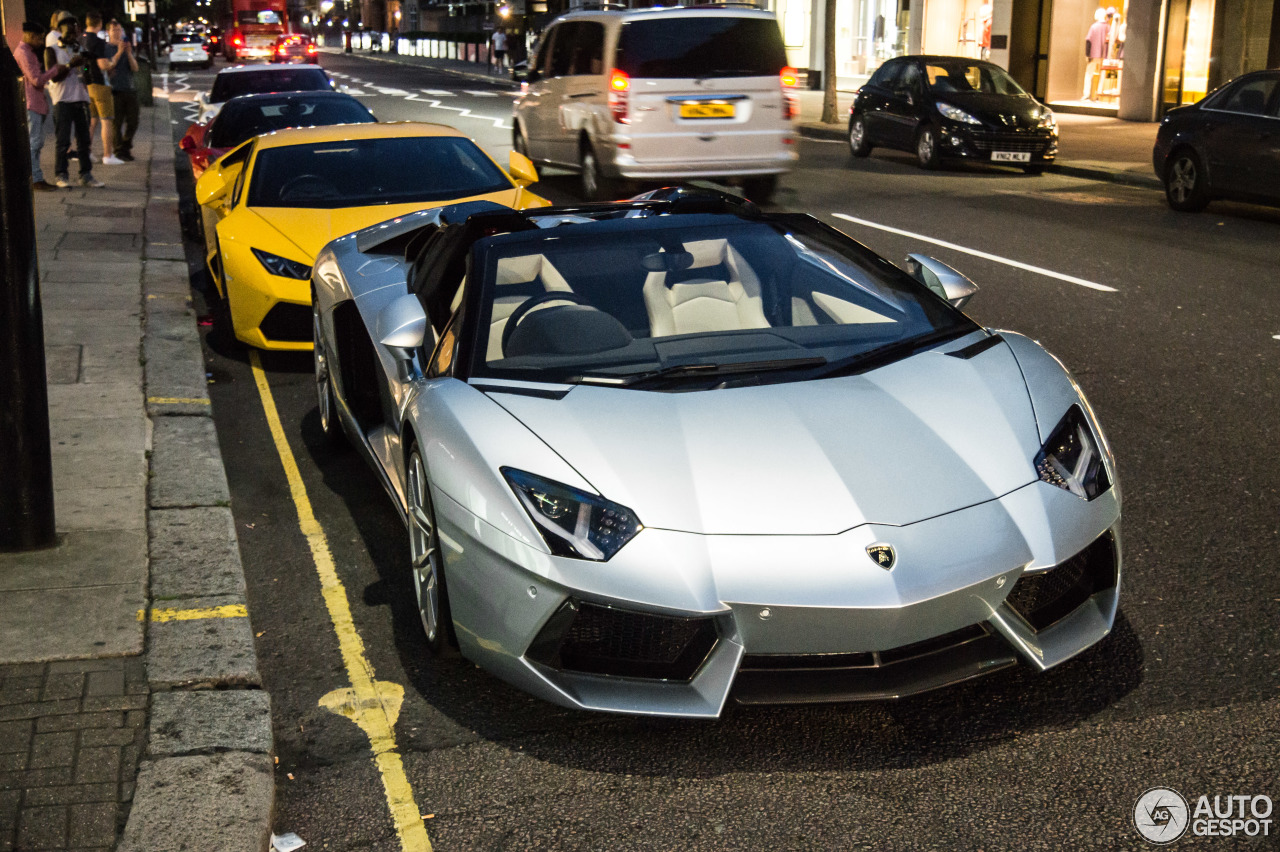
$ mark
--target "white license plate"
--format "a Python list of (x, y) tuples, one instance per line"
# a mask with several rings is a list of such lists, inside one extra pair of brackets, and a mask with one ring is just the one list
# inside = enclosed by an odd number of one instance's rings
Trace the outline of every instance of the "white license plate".
[(1001, 162), (1029, 162), (1032, 155), (1028, 152), (1015, 152), (993, 151), (991, 157), (992, 161)]

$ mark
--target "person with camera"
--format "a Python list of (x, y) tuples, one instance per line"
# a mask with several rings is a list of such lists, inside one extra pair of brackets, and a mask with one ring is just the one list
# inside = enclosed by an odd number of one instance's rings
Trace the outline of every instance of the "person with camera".
[(115, 156), (124, 161), (134, 160), (131, 152), (133, 139), (139, 123), (139, 104), (134, 75), (139, 70), (131, 41), (126, 35), (122, 25), (113, 19), (108, 26), (108, 41), (104, 71), (113, 95), (115, 117), (113, 145)]
[(43, 69), (39, 52), (44, 50), (45, 29), (42, 25), (24, 21), (21, 41), (13, 54), (23, 75), (31, 156), (32, 186), (35, 191), (52, 191), (56, 188), (45, 180), (40, 161), (41, 154), (50, 121), (50, 105), (46, 86), (58, 73), (65, 73), (65, 68), (56, 65), (48, 70)]
[(46, 48), (45, 67), (63, 66), (63, 73), (54, 76), (47, 85), (53, 102), (55, 134), (55, 171), (56, 185), (61, 188), (70, 188), (68, 153), (72, 131), (75, 135), (79, 167), (79, 184), (88, 187), (101, 187), (105, 185), (93, 176), (90, 155), (89, 92), (81, 75), (73, 72), (85, 65), (89, 58), (82, 50), (79, 40), (79, 20), (65, 11), (58, 19), (59, 40), (56, 45)]

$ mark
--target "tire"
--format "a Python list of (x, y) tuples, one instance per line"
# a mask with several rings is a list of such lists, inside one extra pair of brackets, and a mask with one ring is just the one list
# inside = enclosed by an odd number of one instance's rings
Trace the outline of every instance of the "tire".
[(1166, 199), (1171, 208), (1180, 212), (1196, 212), (1204, 209), (1210, 201), (1205, 172), (1201, 160), (1194, 151), (1188, 148), (1183, 148), (1174, 152), (1169, 159), (1164, 176)]
[(597, 156), (589, 143), (584, 142), (580, 156), (581, 182), (581, 191), (584, 198), (588, 201), (604, 201), (613, 200), (616, 193), (615, 181), (603, 174)]
[(853, 157), (862, 158), (869, 156), (873, 149), (868, 136), (864, 117), (858, 114), (851, 116), (848, 133), (849, 148)]
[(315, 296), (313, 288), (313, 358), (320, 428), (325, 444), (331, 449), (342, 449), (350, 447), (338, 418), (336, 396), (334, 392), (327, 351), (324, 347), (321, 332), (320, 314), (315, 307)]
[(764, 175), (744, 179), (743, 190), (745, 197), (756, 204), (767, 204), (772, 201), (778, 185), (778, 175)]
[(456, 646), (449, 606), (438, 533), (425, 468), (417, 445), (411, 447), (406, 466), (405, 493), (408, 512), (411, 570), (414, 586), (415, 602), (423, 627), (428, 649), (433, 655), (443, 655)]
[(918, 162), (921, 168), (928, 170), (935, 170), (939, 167), (940, 161), (939, 145), (937, 131), (929, 125), (925, 125), (918, 131), (916, 139), (915, 150)]

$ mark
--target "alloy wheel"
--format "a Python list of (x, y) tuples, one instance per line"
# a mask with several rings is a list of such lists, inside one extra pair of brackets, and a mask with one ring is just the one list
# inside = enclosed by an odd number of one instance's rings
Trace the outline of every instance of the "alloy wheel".
[(917, 157), (922, 167), (931, 169), (936, 167), (938, 157), (935, 132), (930, 128), (924, 128), (920, 132), (917, 142)]
[(1175, 161), (1170, 171), (1169, 192), (1172, 198), (1179, 203), (1186, 204), (1190, 198), (1195, 188), (1198, 177), (1195, 163), (1189, 158), (1184, 156)]
[(313, 307), (313, 329), (314, 369), (321, 431), (326, 435), (330, 435), (335, 427), (332, 394), (329, 384), (329, 369), (327, 355), (323, 345), (319, 310)]
[(420, 454), (415, 447), (409, 458), (406, 482), (409, 522), (410, 551), (415, 592), (419, 614), (429, 646), (439, 646), (442, 634), (440, 574), (440, 557), (436, 530), (427, 489), (428, 485)]
[(583, 194), (592, 201), (600, 199), (600, 183), (598, 165), (593, 151), (588, 147), (583, 153), (581, 161)]

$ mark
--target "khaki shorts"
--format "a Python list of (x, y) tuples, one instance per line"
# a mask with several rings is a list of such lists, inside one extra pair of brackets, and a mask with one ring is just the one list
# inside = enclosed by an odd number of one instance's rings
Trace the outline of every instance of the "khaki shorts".
[(114, 120), (114, 100), (112, 90), (110, 86), (99, 84), (90, 84), (88, 87), (90, 99), (90, 117), (106, 120)]

